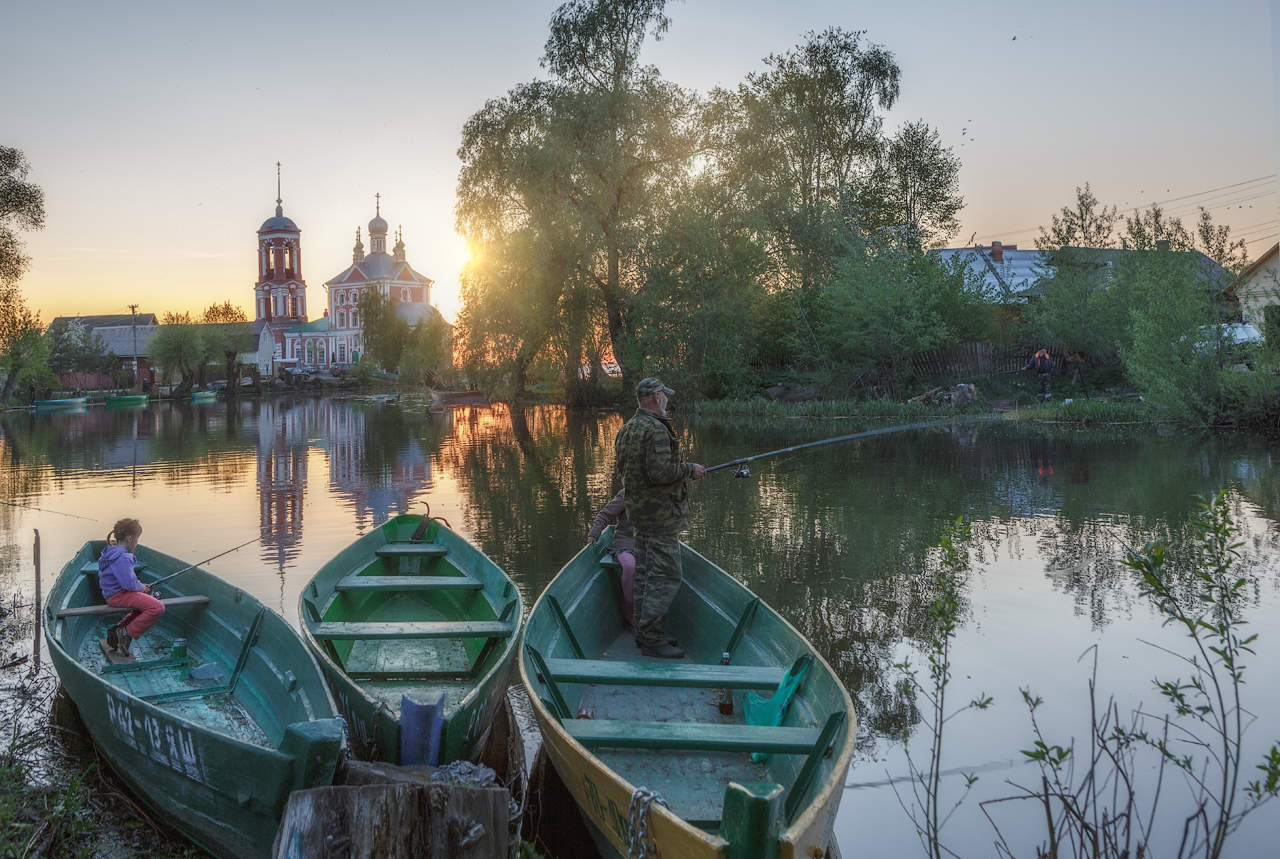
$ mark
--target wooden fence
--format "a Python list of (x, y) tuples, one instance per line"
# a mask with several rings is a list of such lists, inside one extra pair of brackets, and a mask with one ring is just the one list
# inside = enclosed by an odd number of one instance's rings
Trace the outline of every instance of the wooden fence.
[[(967, 343), (929, 351), (917, 355), (913, 360), (913, 369), (918, 375), (960, 381), (967, 381), (1021, 370), (1030, 359), (1033, 351), (1022, 345), (999, 345), (987, 343)], [(1061, 363), (1061, 349), (1050, 348), (1050, 353), (1056, 365)]]

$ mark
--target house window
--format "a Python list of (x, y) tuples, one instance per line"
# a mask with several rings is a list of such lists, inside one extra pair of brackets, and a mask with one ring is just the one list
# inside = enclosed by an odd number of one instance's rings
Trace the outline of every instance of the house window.
[(339, 362), (345, 362), (347, 352), (345, 343), (338, 346), (338, 358)]

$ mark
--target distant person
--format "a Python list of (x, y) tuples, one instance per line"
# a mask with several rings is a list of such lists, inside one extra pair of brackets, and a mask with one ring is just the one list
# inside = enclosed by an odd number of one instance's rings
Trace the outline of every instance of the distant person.
[(705, 467), (682, 460), (679, 442), (666, 413), (668, 398), (676, 393), (656, 378), (645, 378), (636, 386), (637, 412), (623, 426), (615, 440), (616, 465), (625, 494), (625, 511), (636, 529), (636, 572), (634, 582), (634, 621), (637, 645), (643, 654), (663, 658), (683, 658), (684, 652), (676, 641), (665, 636), (664, 620), (682, 582), (679, 534), (688, 528), (688, 480), (703, 478)]
[(588, 535), (588, 543), (596, 543), (607, 525), (614, 525), (612, 551), (621, 568), (620, 577), (623, 599), (623, 607), (627, 627), (633, 627), (634, 599), (634, 578), (636, 566), (635, 551), (635, 530), (626, 512), (625, 505), (625, 490), (620, 490), (596, 516)]
[(137, 519), (126, 518), (118, 521), (108, 535), (106, 546), (99, 559), (99, 584), (107, 604), (119, 608), (128, 608), (128, 613), (107, 632), (107, 645), (123, 655), (130, 656), (131, 643), (139, 638), (158, 621), (165, 610), (163, 603), (149, 593), (149, 587), (141, 584), (135, 573), (135, 553), (143, 529)]
[(1036, 375), (1039, 386), (1039, 395), (1041, 399), (1048, 399), (1050, 395), (1050, 382), (1054, 369), (1054, 363), (1047, 349), (1041, 347), (1022, 369), (1033, 369)]

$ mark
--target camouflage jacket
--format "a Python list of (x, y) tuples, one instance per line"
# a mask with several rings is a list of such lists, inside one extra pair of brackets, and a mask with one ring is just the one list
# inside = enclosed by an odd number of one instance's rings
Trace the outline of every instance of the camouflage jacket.
[(647, 409), (638, 408), (635, 414), (620, 430), (615, 441), (616, 466), (625, 494), (625, 509), (638, 535), (649, 536), (676, 536), (688, 528), (688, 483), (693, 471), (693, 465), (683, 461), (678, 441), (669, 420)]

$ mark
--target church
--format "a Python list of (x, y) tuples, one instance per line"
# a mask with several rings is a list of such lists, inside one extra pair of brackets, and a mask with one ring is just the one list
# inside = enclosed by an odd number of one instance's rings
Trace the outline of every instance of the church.
[(414, 270), (408, 263), (402, 233), (397, 229), (395, 244), (389, 254), (386, 249), (388, 226), (380, 211), (380, 194), (375, 195), (375, 216), (367, 225), (370, 248), (366, 255), (358, 226), (351, 265), (323, 284), (327, 294), (327, 306), (320, 318), (307, 322), (306, 283), (302, 276), (301, 231), (295, 222), (284, 215), (278, 180), (276, 215), (264, 222), (258, 231), (258, 279), (255, 285), (255, 334), (268, 327), (274, 340), (278, 367), (291, 368), (306, 366), (318, 371), (358, 363), (363, 352), (361, 323), (358, 305), (361, 294), (374, 289), (389, 297), (398, 312), (411, 326), (439, 312), (429, 303), (432, 280)]

